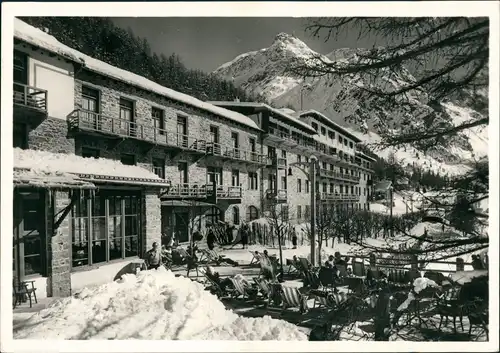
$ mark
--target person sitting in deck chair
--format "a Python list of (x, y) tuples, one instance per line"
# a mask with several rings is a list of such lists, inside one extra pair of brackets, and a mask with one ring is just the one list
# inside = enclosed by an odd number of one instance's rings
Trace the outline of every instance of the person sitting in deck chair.
[(151, 249), (146, 253), (145, 260), (146, 265), (148, 270), (154, 269), (158, 269), (161, 265), (162, 264), (161, 259), (161, 252), (159, 248), (158, 242), (154, 242), (152, 245), (152, 249)]

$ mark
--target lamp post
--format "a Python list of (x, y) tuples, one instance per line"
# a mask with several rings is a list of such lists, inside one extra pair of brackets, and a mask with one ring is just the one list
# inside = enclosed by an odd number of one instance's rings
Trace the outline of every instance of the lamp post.
[[(311, 156), (308, 162), (301, 162), (293, 163), (289, 166), (308, 166), (309, 168), (308, 176), (309, 176), (311, 188), (310, 189), (311, 193), (310, 204), (310, 227), (311, 231), (310, 240), (311, 263), (314, 267), (315, 261), (315, 253), (316, 231), (316, 204), (317, 206), (316, 197), (316, 174), (317, 170), (316, 167), (318, 160), (315, 156)], [(292, 170), (289, 168), (288, 176), (292, 176)]]

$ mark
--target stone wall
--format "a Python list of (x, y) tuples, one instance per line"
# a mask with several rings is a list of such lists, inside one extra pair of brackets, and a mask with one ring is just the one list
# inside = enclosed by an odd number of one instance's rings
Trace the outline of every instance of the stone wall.
[[(49, 196), (47, 196), (47, 246), (48, 262), (47, 297), (62, 297), (71, 295), (71, 230), (70, 226), (71, 222), (71, 214), (68, 214), (54, 233), (53, 225), (54, 214), (52, 214), (52, 207), (49, 207)], [(64, 209), (70, 204), (69, 192), (56, 191), (58, 192), (53, 192), (54, 212), (56, 215)], [(59, 214), (56, 219), (61, 216)]]
[(161, 203), (158, 197), (158, 190), (150, 190), (148, 189), (143, 192), (142, 201), (142, 228), (143, 242), (142, 247), (143, 253), (151, 248), (154, 242), (161, 244), (162, 221), (161, 208)]
[(48, 117), (37, 126), (28, 126), (28, 149), (49, 151), (55, 153), (75, 153), (75, 139), (68, 136), (68, 130), (66, 121), (61, 119)]

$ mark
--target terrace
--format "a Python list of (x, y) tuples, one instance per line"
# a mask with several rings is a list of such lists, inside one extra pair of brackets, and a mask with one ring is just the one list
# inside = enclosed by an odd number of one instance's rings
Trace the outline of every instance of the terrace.
[(40, 121), (46, 118), (48, 114), (47, 107), (47, 91), (43, 89), (38, 88), (18, 83), (14, 83), (13, 92), (14, 118), (17, 120), (22, 120), (28, 118), (33, 118)]

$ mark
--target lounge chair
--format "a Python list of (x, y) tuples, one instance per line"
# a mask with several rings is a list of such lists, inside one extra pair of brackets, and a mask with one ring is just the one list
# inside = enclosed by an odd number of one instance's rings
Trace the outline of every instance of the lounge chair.
[(450, 316), (453, 320), (454, 331), (457, 332), (456, 323), (456, 319), (459, 318), (462, 330), (464, 330), (463, 323), (463, 316), (464, 312), (463, 303), (459, 300), (460, 292), (460, 287), (453, 287), (445, 292), (438, 298), (438, 302), (436, 308), (437, 312), (440, 316), (440, 321), (438, 330), (440, 330), (444, 318), (446, 326), (448, 323), (448, 319)]
[(303, 294), (295, 287), (290, 287), (281, 285), (281, 293), (283, 304), (283, 308), (282, 312), (289, 308), (298, 308), (301, 314), (308, 312), (307, 301), (307, 297)]
[(288, 269), (287, 274), (289, 275), (293, 273), (295, 273), (299, 274), (303, 272), (300, 262), (292, 259), (286, 259), (286, 264), (288, 267)]
[(269, 298), (269, 297), (271, 293), (271, 289), (270, 285), (268, 281), (262, 278), (256, 277), (254, 277), (253, 280), (258, 287), (260, 292), (264, 298)]
[(223, 256), (219, 255), (216, 250), (202, 249), (200, 251), (202, 255), (200, 257), (199, 261), (202, 262), (209, 263), (213, 263), (218, 266), (221, 262)]
[(306, 287), (308, 287), (311, 289), (318, 289), (321, 285), (321, 283), (319, 277), (317, 273), (310, 270), (306, 271), (304, 271), (304, 281), (306, 285)]
[(320, 307), (329, 308), (333, 308), (334, 306), (334, 301), (332, 295), (331, 297), (332, 292), (330, 291), (316, 290), (312, 290), (309, 294), (313, 296), (314, 300), (313, 308), (317, 308), (315, 307), (322, 308)]
[(303, 257), (299, 257), (298, 259), (304, 271), (313, 270), (314, 270), (314, 268), (311, 263), (308, 259)]
[(237, 298), (241, 296), (244, 299), (248, 298), (251, 299), (255, 300), (257, 296), (258, 292), (258, 289), (250, 287), (240, 279), (237, 277), (233, 277), (229, 279), (233, 285), (234, 289), (235, 290), (231, 293), (233, 298)]
[(255, 252), (249, 251), (252, 255), (253, 256), (251, 261), (250, 264), (251, 265), (255, 264), (259, 264), (261, 260), (263, 255), (257, 251), (255, 251)]
[(224, 291), (221, 287), (214, 279), (209, 276), (205, 268), (199, 268), (198, 271), (200, 273), (204, 276), (205, 280), (205, 288), (210, 290), (211, 293), (216, 295), (219, 298), (224, 296), (227, 295), (227, 291)]

